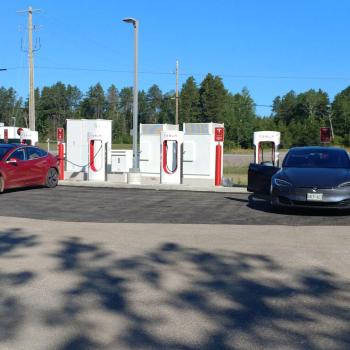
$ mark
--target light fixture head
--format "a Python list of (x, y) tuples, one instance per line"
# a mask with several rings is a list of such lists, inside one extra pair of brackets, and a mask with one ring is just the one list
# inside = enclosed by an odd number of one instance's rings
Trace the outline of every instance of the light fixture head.
[(137, 22), (137, 20), (133, 18), (125, 18), (124, 17), (123, 22), (130, 23), (131, 23), (135, 26)]

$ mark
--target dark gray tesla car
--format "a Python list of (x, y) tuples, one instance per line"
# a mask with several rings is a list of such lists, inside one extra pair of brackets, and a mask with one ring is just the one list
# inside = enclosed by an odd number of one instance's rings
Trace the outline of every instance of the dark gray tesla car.
[(350, 159), (348, 154), (344, 149), (332, 147), (296, 147), (290, 149), (286, 155), (281, 168), (260, 164), (250, 164), (248, 172), (248, 191), (260, 194), (271, 194), (271, 203), (274, 208), (282, 207), (299, 207), (350, 208)]

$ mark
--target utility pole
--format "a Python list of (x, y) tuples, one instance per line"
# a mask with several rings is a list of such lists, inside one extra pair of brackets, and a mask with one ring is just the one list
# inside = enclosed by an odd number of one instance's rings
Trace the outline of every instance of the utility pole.
[(178, 125), (179, 123), (179, 106), (178, 85), (179, 67), (179, 63), (177, 59), (176, 64), (176, 82), (175, 99), (175, 104), (176, 102), (175, 111), (175, 125)]
[(33, 12), (37, 12), (41, 9), (34, 9), (30, 6), (27, 10), (18, 11), (19, 13), (23, 13), (28, 12), (28, 50), (29, 72), (29, 129), (35, 132), (35, 103), (34, 82), (34, 67), (33, 52), (37, 50), (33, 50), (33, 25), (32, 20)]

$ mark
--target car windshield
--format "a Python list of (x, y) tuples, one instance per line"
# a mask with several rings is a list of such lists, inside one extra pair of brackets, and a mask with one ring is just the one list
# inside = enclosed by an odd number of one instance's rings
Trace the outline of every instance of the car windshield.
[(350, 161), (349, 157), (346, 152), (342, 150), (332, 149), (321, 150), (317, 149), (297, 149), (289, 151), (283, 163), (283, 167), (306, 168), (343, 168), (350, 169)]
[(2, 159), (7, 152), (11, 149), (14, 148), (12, 145), (0, 145), (0, 160), (2, 160)]

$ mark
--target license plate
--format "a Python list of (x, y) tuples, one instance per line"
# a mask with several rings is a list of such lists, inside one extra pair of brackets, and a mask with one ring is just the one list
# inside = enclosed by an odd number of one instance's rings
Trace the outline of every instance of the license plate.
[(307, 200), (314, 201), (322, 201), (323, 199), (323, 194), (321, 193), (307, 193)]

